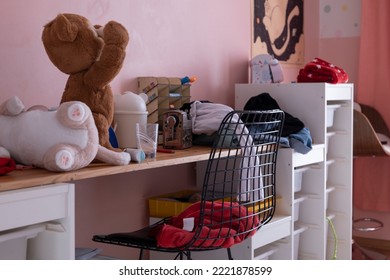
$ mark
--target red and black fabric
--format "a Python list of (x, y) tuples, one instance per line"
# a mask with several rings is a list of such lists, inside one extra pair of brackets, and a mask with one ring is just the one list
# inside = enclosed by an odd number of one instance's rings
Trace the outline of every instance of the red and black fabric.
[[(198, 239), (193, 245), (195, 247), (207, 247), (214, 246), (228, 248), (243, 241), (245, 235), (236, 234), (245, 232), (255, 226), (260, 222), (256, 214), (251, 218), (239, 219), (246, 215), (247, 210), (244, 206), (240, 206), (235, 203), (236, 207), (231, 208), (225, 207), (223, 202), (206, 202), (205, 220), (205, 224), (210, 224), (212, 220), (221, 222), (226, 221), (226, 227), (211, 228), (207, 226), (202, 226)], [(198, 226), (201, 205), (199, 201), (190, 206), (178, 215), (171, 218), (168, 223), (159, 228), (156, 237), (158, 246), (166, 248), (179, 247), (185, 246), (194, 236), (194, 231), (188, 231), (183, 228), (183, 221), (187, 218), (194, 218), (194, 227)], [(253, 235), (256, 231), (252, 231), (249, 235)], [(212, 238), (218, 238), (217, 240)]]
[(4, 175), (16, 169), (16, 165), (14, 160), (11, 158), (0, 158), (0, 175)]
[(319, 58), (315, 58), (305, 65), (304, 68), (300, 69), (297, 79), (298, 82), (306, 83), (317, 82), (325, 82), (334, 84), (341, 83), (348, 83), (348, 74), (342, 69), (331, 63)]

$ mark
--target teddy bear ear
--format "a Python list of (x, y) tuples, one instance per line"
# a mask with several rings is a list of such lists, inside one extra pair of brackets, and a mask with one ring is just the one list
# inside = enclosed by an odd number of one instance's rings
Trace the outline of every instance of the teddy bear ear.
[(77, 35), (78, 31), (78, 27), (74, 24), (69, 21), (63, 14), (59, 14), (56, 18), (53, 23), (53, 27), (55, 28), (57, 36), (61, 41), (70, 42), (74, 41)]

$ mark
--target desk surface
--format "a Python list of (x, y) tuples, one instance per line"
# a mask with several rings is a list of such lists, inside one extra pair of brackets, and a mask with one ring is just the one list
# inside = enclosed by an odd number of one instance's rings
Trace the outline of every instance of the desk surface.
[(56, 172), (51, 172), (44, 169), (33, 169), (15, 170), (4, 176), (0, 176), (0, 191), (5, 191), (50, 184), (73, 181), (77, 180), (124, 173), (161, 167), (189, 163), (205, 160), (209, 159), (210, 147), (202, 147), (196, 146), (183, 150), (176, 150), (175, 153), (157, 153), (157, 156), (155, 160), (146, 160), (141, 163), (131, 163), (125, 166), (112, 166), (101, 163), (93, 163), (86, 167), (78, 170), (58, 173)]

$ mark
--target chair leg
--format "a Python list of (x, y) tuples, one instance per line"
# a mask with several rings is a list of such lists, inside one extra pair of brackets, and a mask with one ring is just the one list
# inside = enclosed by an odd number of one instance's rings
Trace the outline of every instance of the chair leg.
[(143, 249), (140, 249), (139, 258), (139, 260), (142, 260), (143, 258)]
[(228, 259), (231, 260), (233, 260), (232, 253), (231, 254), (231, 249), (229, 248), (227, 248)]
[(177, 254), (174, 259), (175, 260), (179, 259), (182, 260), (183, 258), (183, 254), (184, 253), (181, 252), (177, 253)]

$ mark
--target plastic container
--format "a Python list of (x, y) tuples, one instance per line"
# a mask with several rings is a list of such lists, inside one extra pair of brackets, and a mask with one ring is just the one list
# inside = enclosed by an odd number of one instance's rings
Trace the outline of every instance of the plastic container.
[(326, 198), (325, 205), (327, 210), (329, 204), (329, 202), (328, 204), (329, 200), (329, 194), (336, 189), (334, 188), (336, 187), (330, 187), (326, 189)]
[(147, 119), (148, 113), (146, 109), (146, 101), (139, 95), (128, 91), (123, 94), (114, 96), (115, 107), (114, 110), (115, 132), (117, 137), (118, 143), (119, 148), (137, 148), (136, 125), (138, 123), (143, 124), (147, 124)]
[(326, 161), (325, 170), (325, 174), (326, 182), (328, 182), (329, 172), (328, 173), (329, 167), (336, 161), (332, 159), (330, 159)]
[(302, 196), (294, 200), (294, 216), (293, 218), (294, 222), (298, 221), (299, 219), (299, 212), (301, 203), (307, 199), (307, 196)]
[(301, 191), (302, 185), (302, 180), (304, 172), (310, 169), (309, 167), (304, 167), (302, 168), (295, 168), (294, 171), (294, 192), (298, 192)]
[(327, 139), (326, 144), (326, 152), (328, 155), (329, 148), (329, 144), (331, 139), (335, 134), (336, 136), (336, 132), (327, 132), (326, 135)]
[(334, 114), (337, 109), (341, 107), (341, 105), (339, 104), (328, 104), (327, 107), (327, 116), (326, 125), (327, 127), (331, 127), (333, 126), (334, 118)]

